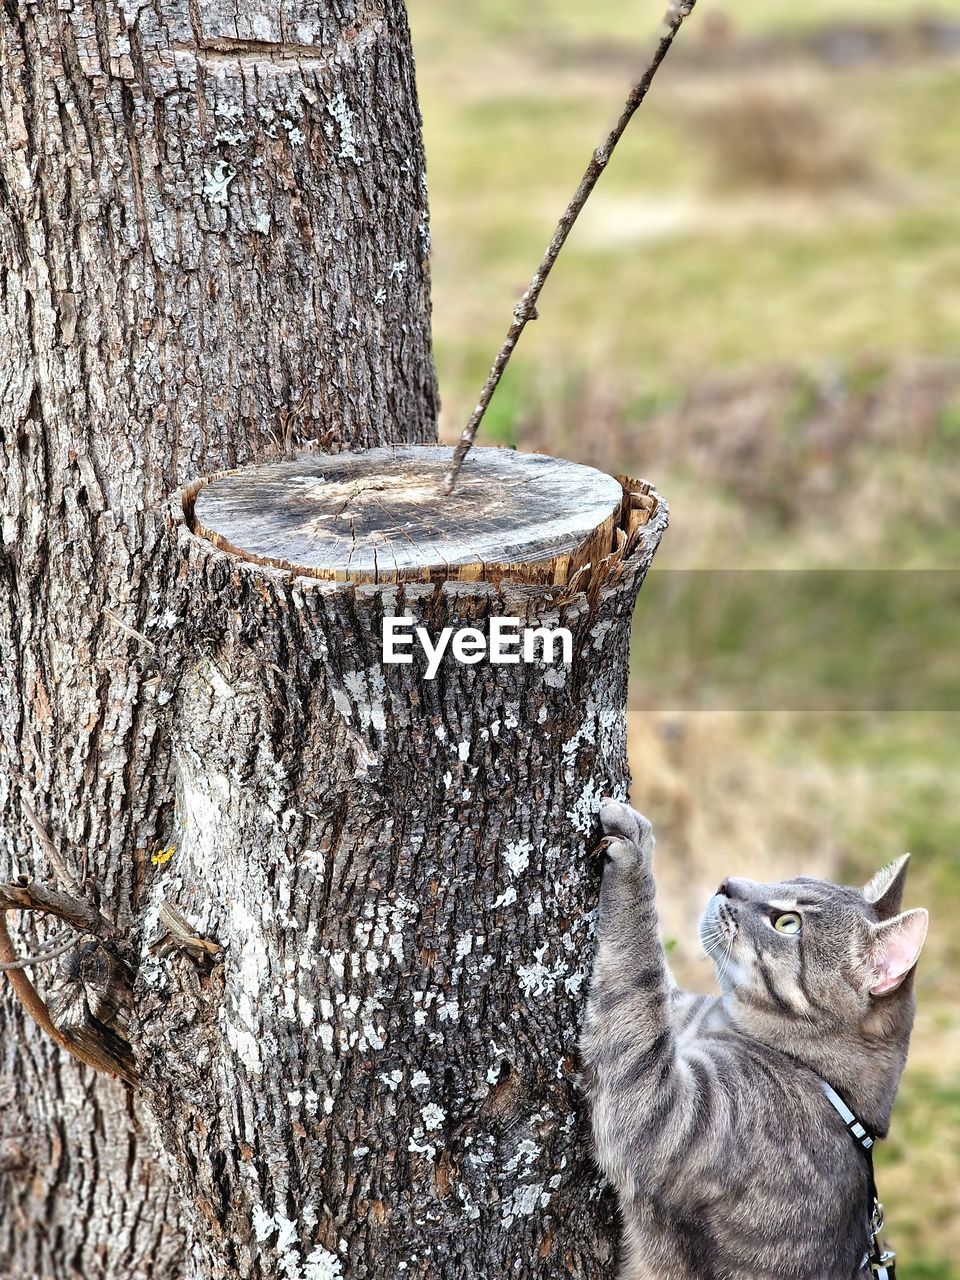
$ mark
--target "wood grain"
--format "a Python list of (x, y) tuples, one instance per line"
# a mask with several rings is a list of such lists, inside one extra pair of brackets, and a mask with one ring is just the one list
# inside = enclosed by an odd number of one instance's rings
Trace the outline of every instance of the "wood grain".
[(486, 447), (475, 451), (455, 493), (443, 496), (440, 487), (454, 451), (448, 448), (412, 446), (306, 458), (220, 474), (193, 491), (193, 530), (223, 549), (253, 560), (333, 581), (497, 581), (505, 579), (562, 585), (587, 564), (596, 564), (613, 549), (624, 503), (624, 485), (596, 469), (547, 456)]

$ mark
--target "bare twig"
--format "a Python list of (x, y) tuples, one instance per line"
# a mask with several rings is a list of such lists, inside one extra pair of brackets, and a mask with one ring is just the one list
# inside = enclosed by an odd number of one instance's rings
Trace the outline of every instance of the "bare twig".
[(0, 885), (0, 912), (13, 909), (34, 911), (54, 916), (65, 921), (79, 931), (103, 938), (113, 937), (116, 932), (115, 926), (87, 901), (37, 883), (26, 876), (22, 876), (11, 882)]
[(20, 800), (22, 809), (30, 824), (43, 850), (59, 880), (68, 889), (77, 895), (80, 891), (79, 886), (70, 873), (60, 853), (54, 844), (48, 832), (40, 821), (25, 794), (21, 793)]
[(30, 956), (23, 957), (13, 961), (0, 962), (0, 972), (5, 972), (39, 966), (50, 962), (60, 957), (78, 945), (78, 937), (73, 933), (67, 940), (61, 942), (53, 947)]
[(652, 82), (684, 20), (694, 8), (696, 0), (674, 0), (665, 17), (665, 28), (652, 59), (640, 80), (634, 85), (617, 122), (602, 145), (596, 149), (576, 191), (560, 220), (541, 262), (528, 287), (514, 308), (513, 320), (484, 385), (477, 405), (460, 438), (443, 485), (444, 494), (452, 493), (463, 462), (473, 444), (486, 410), (519, 339), (528, 322), (537, 317), (536, 306), (541, 291), (572, 228), (633, 116), (645, 98)]
[(222, 954), (223, 948), (217, 943), (201, 937), (182, 914), (165, 900), (161, 905), (159, 913), (159, 921), (167, 932), (151, 948), (151, 953), (162, 955), (175, 948), (183, 949), (196, 957), (213, 957)]
[(114, 625), (120, 631), (151, 651), (156, 653), (156, 646), (144, 635), (127, 624), (113, 611), (108, 608), (104, 608), (103, 613)]
[[(65, 1038), (52, 1021), (46, 1005), (30, 981), (22, 971), (12, 968), (7, 973), (7, 977), (16, 995), (26, 1011), (48, 1036), (63, 1047), (68, 1047), (65, 1042)], [(0, 909), (0, 963), (7, 965), (14, 965), (18, 959), (7, 928), (4, 909)]]

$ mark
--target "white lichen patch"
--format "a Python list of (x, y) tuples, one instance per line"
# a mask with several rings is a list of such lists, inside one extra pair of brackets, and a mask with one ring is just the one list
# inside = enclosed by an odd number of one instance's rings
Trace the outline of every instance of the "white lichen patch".
[(414, 1006), (414, 1023), (416, 1027), (423, 1027), (427, 1020), (427, 1012), (437, 1000), (437, 991), (422, 991), (416, 990), (411, 993)]
[(566, 973), (566, 966), (562, 961), (554, 968), (549, 968), (544, 962), (548, 947), (547, 943), (535, 951), (535, 964), (528, 966), (518, 965), (516, 971), (521, 988), (526, 996), (541, 997), (552, 994), (555, 989), (557, 981)]
[(445, 995), (441, 995), (437, 1004), (437, 1017), (439, 1022), (454, 1022), (458, 1020), (460, 1016), (460, 1009), (459, 1000)]
[(588, 975), (586, 967), (578, 970), (564, 979), (564, 987), (567, 993), (573, 995), (578, 995)]
[(346, 692), (332, 681), (329, 682), (332, 699), (337, 710), (344, 719), (348, 722), (352, 719), (352, 707)]
[(434, 1103), (430, 1103), (421, 1108), (420, 1113), (427, 1131), (433, 1131), (441, 1128), (446, 1118), (446, 1113), (441, 1107)]
[[(339, 132), (339, 158), (359, 162), (353, 117), (342, 90), (327, 104), (327, 110)], [(328, 122), (325, 126), (325, 131), (329, 140), (334, 141), (335, 133), (332, 123)]]
[[(566, 665), (557, 664), (546, 668), (543, 676), (544, 682), (548, 687), (561, 689), (566, 683), (569, 669)], [(542, 708), (544, 720), (546, 717), (546, 713), (545, 708)]]
[(267, 1213), (263, 1207), (258, 1204), (253, 1207), (251, 1222), (253, 1232), (256, 1240), (261, 1243), (269, 1240), (276, 1230), (276, 1226), (273, 1216)]
[(505, 1171), (509, 1173), (516, 1172), (519, 1167), (528, 1168), (535, 1163), (541, 1152), (541, 1147), (531, 1139), (527, 1138), (519, 1141), (515, 1154), (506, 1162)]
[[(304, 1262), (302, 1256), (303, 1246), (300, 1240), (299, 1224), (280, 1213), (269, 1214), (264, 1207), (258, 1204), (253, 1207), (251, 1222), (254, 1237), (261, 1246), (269, 1245), (276, 1253), (276, 1274), (286, 1280), (339, 1280), (342, 1275), (342, 1263), (336, 1255), (321, 1246), (312, 1249)], [(306, 1206), (301, 1220), (307, 1228), (317, 1226), (318, 1216), (315, 1206)]]
[[(385, 903), (367, 903), (354, 931), (359, 951), (349, 957), (352, 963), (361, 958), (361, 965), (354, 968), (355, 977), (362, 971), (368, 974), (373, 974), (388, 967), (392, 961), (402, 965), (404, 961), (404, 935), (421, 911), (418, 904), (402, 896)], [(339, 976), (343, 976), (342, 963)]]
[(530, 855), (533, 851), (533, 846), (529, 841), (522, 839), (517, 841), (510, 842), (503, 851), (504, 859), (513, 876), (519, 875), (529, 867)]
[(203, 196), (212, 203), (225, 206), (228, 202), (230, 184), (236, 176), (236, 170), (223, 160), (218, 160), (211, 168), (204, 171)]
[(459, 937), (455, 945), (454, 956), (456, 962), (461, 962), (472, 952), (474, 945), (474, 936), (471, 932), (466, 932)]
[(320, 1245), (308, 1255), (305, 1263), (303, 1280), (340, 1280), (343, 1274), (341, 1260)]
[(344, 685), (356, 708), (358, 724), (362, 727), (370, 727), (382, 733), (386, 727), (386, 685), (382, 670), (378, 667), (373, 666), (363, 671), (348, 672), (344, 677)]
[(293, 1221), (280, 1214), (275, 1214), (274, 1219), (277, 1231), (277, 1237), (276, 1246), (279, 1253), (287, 1253), (296, 1242), (298, 1237), (298, 1231), (297, 1224)]
[(433, 1161), (436, 1157), (436, 1146), (427, 1142), (422, 1142), (418, 1140), (418, 1136), (416, 1134), (410, 1138), (407, 1149), (410, 1153), (424, 1155), (428, 1160)]
[(261, 1068), (262, 1010), (264, 998), (270, 993), (270, 961), (263, 928), (263, 920), (253, 915), (242, 902), (234, 902), (226, 925), (227, 954), (226, 997), (222, 1013), (225, 1023), (226, 1037), (232, 1048), (249, 1072), (258, 1073)]
[(516, 1217), (528, 1217), (538, 1210), (547, 1206), (551, 1198), (550, 1194), (542, 1184), (532, 1183), (517, 1188), (506, 1202), (504, 1207), (503, 1224), (505, 1228), (510, 1227)]
[(586, 783), (574, 804), (567, 812), (567, 817), (571, 824), (583, 835), (589, 835), (593, 827), (595, 818), (598, 813), (603, 794), (595, 779), (591, 777)]

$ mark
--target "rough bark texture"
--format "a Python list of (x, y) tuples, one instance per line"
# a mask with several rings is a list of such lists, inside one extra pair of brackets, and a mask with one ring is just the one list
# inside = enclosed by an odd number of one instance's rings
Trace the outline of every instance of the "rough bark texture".
[[(598, 1279), (610, 1274), (614, 1231), (576, 1106), (574, 1047), (588, 968), (597, 883), (585, 853), (601, 794), (626, 795), (626, 680), (633, 603), (666, 520), (661, 504), (631, 554), (591, 595), (513, 584), (335, 585), (238, 559), (180, 528), (180, 571), (168, 594), (192, 657), (173, 706), (180, 792), (174, 854), (148, 890), (135, 1002), (140, 1021), (134, 1036), (146, 1106), (196, 1219), (192, 1276), (378, 1280), (397, 1275)], [(418, 666), (382, 664), (381, 618), (406, 609), (434, 635), (445, 625), (481, 626), (492, 615), (520, 616), (529, 625), (567, 625), (575, 636), (573, 665), (462, 666), (449, 656), (433, 681)], [(196, 929), (224, 946), (222, 964), (155, 954), (158, 912), (170, 900)]]
[[(157, 0), (146, 7), (107, 0), (4, 2), (0, 22), (0, 877), (20, 870), (50, 882), (54, 872), (23, 812), (21, 794), (29, 798), (77, 877), (97, 885), (104, 907), (127, 933), (140, 916), (151, 855), (170, 833), (174, 787), (162, 717), (161, 650), (179, 623), (169, 604), (170, 547), (163, 517), (167, 496), (190, 477), (318, 442), (328, 447), (433, 439), (436, 402), (429, 338), (423, 162), (403, 4)], [(188, 1237), (170, 1181), (147, 1154), (136, 1108), (121, 1086), (78, 1068), (22, 1021), (4, 982), (0, 1001), (0, 1275), (18, 1278), (180, 1277)]]

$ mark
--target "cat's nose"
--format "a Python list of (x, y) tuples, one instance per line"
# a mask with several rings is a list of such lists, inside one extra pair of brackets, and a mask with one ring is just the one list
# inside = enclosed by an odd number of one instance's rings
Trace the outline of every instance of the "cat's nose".
[(717, 890), (717, 896), (730, 898), (734, 897), (732, 884), (730, 878), (725, 878)]

